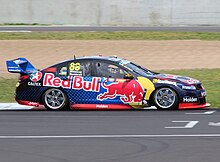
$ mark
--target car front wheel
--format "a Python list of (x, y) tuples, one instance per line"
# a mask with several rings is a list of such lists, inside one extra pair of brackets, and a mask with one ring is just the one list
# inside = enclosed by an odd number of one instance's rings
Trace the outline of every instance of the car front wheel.
[(44, 106), (49, 110), (62, 110), (66, 109), (67, 105), (67, 98), (65, 94), (61, 90), (53, 88), (54, 89), (48, 89), (44, 94), (42, 98)]
[(166, 87), (162, 88), (160, 88), (156, 90), (153, 96), (154, 105), (158, 108), (156, 109), (164, 110), (173, 109), (177, 109), (178, 107), (178, 97), (175, 91), (170, 88)]

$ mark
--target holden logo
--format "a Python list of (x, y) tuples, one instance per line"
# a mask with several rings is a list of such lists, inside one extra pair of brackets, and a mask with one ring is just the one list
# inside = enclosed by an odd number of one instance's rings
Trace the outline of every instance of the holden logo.
[(34, 82), (35, 82), (39, 81), (42, 77), (42, 73), (38, 71), (33, 73), (30, 75), (30, 80)]
[(197, 102), (197, 98), (191, 97), (185, 97), (184, 99), (183, 97), (183, 102)]

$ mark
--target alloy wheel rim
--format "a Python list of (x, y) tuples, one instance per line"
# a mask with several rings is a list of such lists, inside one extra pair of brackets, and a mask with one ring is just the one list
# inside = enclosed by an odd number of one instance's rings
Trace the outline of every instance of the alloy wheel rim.
[(64, 104), (65, 100), (65, 99), (64, 95), (62, 91), (53, 89), (54, 90), (49, 91), (45, 96), (45, 101), (48, 107), (52, 109), (59, 109)]
[(162, 108), (167, 109), (171, 107), (175, 102), (176, 98), (175, 92), (172, 90), (168, 88), (163, 88), (158, 91), (157, 92), (155, 96), (155, 100), (157, 104), (158, 105)]

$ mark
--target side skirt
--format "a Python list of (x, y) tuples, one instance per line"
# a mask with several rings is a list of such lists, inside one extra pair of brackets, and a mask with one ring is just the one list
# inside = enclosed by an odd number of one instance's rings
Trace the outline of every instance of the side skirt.
[(130, 105), (116, 104), (72, 104), (74, 105), (70, 105), (70, 109), (85, 110), (129, 110), (133, 109)]

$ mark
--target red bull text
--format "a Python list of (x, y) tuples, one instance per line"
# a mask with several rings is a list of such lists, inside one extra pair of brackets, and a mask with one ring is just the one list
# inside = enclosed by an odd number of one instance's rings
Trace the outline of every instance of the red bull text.
[(75, 89), (79, 90), (82, 89), (86, 91), (91, 91), (98, 92), (100, 91), (100, 87), (99, 82), (100, 78), (94, 77), (93, 76), (92, 81), (85, 81), (84, 82), (83, 77), (79, 76), (69, 76), (67, 80), (63, 80), (58, 77), (55, 77), (54, 74), (48, 73), (46, 73), (43, 80), (43, 86), (58, 87), (66, 88), (71, 89)]

